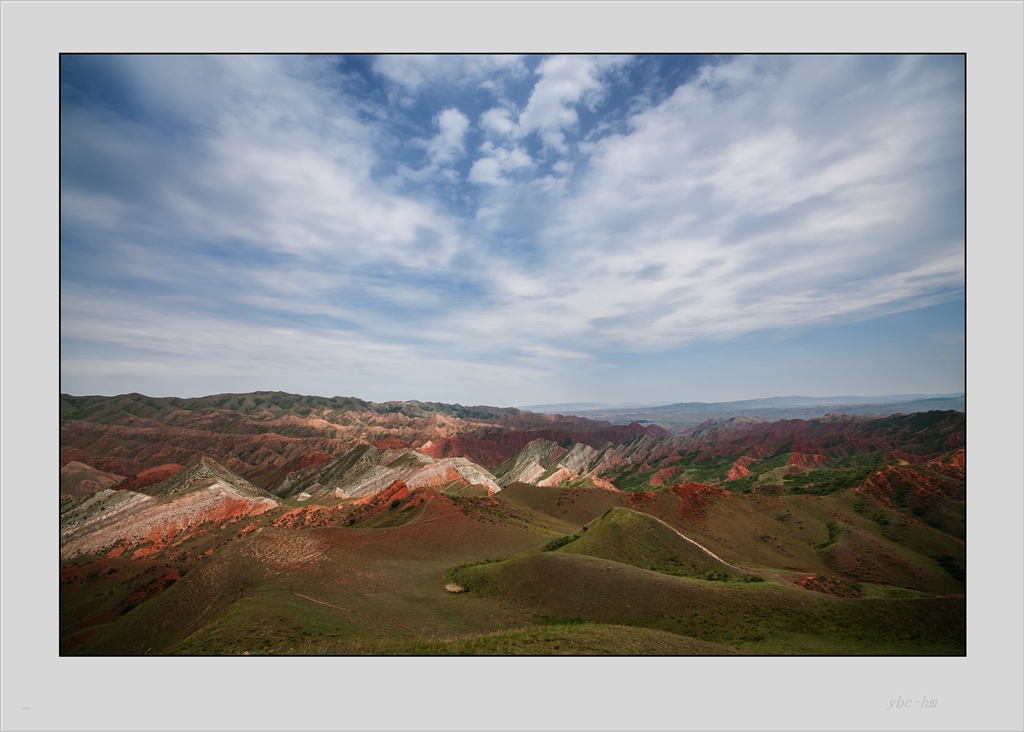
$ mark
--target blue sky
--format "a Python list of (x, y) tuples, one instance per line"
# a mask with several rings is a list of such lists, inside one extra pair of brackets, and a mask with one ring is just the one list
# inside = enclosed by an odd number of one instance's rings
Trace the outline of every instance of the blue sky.
[(793, 394), (828, 395), (960, 392), (964, 383), (964, 64), (962, 56), (598, 56), (594, 57), (64, 56), (61, 62), (61, 391), (76, 394), (198, 395), (266, 389), (310, 394), (511, 405), (569, 402), (719, 401)]

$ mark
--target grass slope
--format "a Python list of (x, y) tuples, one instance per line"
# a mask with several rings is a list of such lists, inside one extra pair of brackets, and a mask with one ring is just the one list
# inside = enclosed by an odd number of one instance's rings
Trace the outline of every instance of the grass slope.
[(459, 636), (436, 639), (363, 641), (347, 642), (328, 639), (311, 641), (282, 649), (282, 654), (311, 655), (602, 655), (731, 655), (737, 652), (725, 646), (648, 628), (578, 622), (544, 623), (529, 627), (471, 636)]
[(499, 500), (518, 503), (545, 514), (579, 526), (594, 520), (611, 508), (625, 506), (626, 498), (620, 493), (599, 488), (579, 486), (543, 487), (517, 482), (511, 484), (496, 495)]
[(669, 576), (598, 558), (561, 552), (545, 552), (484, 565), (460, 568), (453, 575), (473, 595), (489, 598), (500, 604), (513, 604), (538, 614), (580, 618), (586, 621), (648, 627), (725, 645), (745, 653), (768, 654), (858, 654), (963, 655), (966, 651), (965, 598), (843, 599), (772, 583), (724, 583)]
[(587, 555), (672, 575), (721, 580), (752, 576), (715, 559), (660, 521), (648, 515), (624, 508), (612, 508), (578, 534), (576, 539), (558, 549), (559, 552)]
[[(489, 499), (439, 497), (402, 515), (402, 507), (384, 509), (371, 520), (351, 528), (337, 526), (305, 528), (272, 527), (273, 515), (259, 518), (260, 529), (236, 539), (237, 529), (218, 533), (211, 531), (183, 544), (195, 556), (209, 548), (213, 556), (188, 560), (188, 570), (178, 581), (127, 610), (101, 614), (108, 603), (115, 611), (130, 585), (107, 597), (107, 581), (85, 581), (92, 566), (77, 573), (83, 575), (62, 587), (62, 640), (66, 653), (90, 655), (136, 655), (174, 652), (212, 654), (278, 649), (322, 637), (372, 644), (384, 638), (425, 638), (496, 632), (529, 624), (530, 613), (503, 610), (492, 603), (457, 597), (444, 590), (446, 568), (461, 562), (474, 562), (534, 549), (576, 527), (528, 508)], [(140, 562), (123, 557), (103, 560), (96, 570), (114, 566), (126, 576), (138, 571)], [(82, 621), (89, 621), (88, 638), (80, 635)]]

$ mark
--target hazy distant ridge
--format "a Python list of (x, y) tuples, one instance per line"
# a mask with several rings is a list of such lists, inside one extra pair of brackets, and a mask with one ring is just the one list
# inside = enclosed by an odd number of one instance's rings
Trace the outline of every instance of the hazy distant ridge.
[(633, 421), (647, 421), (665, 424), (686, 425), (699, 424), (710, 419), (724, 419), (741, 416), (760, 417), (773, 421), (784, 419), (812, 419), (828, 413), (855, 414), (906, 414), (934, 410), (948, 410), (965, 411), (965, 394), (924, 395), (918, 394), (868, 397), (859, 396), (811, 397), (798, 395), (712, 403), (692, 402), (640, 407), (613, 406), (541, 405), (527, 409), (547, 413), (573, 414), (616, 423), (627, 423)]

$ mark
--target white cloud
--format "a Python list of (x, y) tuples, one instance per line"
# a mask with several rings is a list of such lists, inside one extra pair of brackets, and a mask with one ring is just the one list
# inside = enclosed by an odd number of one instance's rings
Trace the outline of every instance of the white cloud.
[(533, 133), (537, 133), (545, 145), (563, 155), (568, 153), (564, 131), (577, 128), (579, 121), (576, 105), (583, 104), (592, 109), (604, 97), (604, 85), (600, 79), (604, 75), (627, 62), (630, 58), (619, 56), (557, 56), (544, 59), (535, 71), (539, 77), (524, 108), (518, 115), (518, 121), (513, 120), (513, 112), (503, 107), (490, 108), (481, 117), (481, 126), (496, 136), (519, 140)]
[(546, 128), (570, 127), (578, 123), (578, 117), (574, 106), (585, 93), (598, 91), (602, 87), (596, 76), (596, 63), (591, 59), (576, 57), (560, 56), (547, 59), (538, 67), (537, 72), (541, 77), (533, 90), (526, 108), (520, 116), (520, 126), (527, 131)]
[[(879, 60), (836, 57), (801, 59), (741, 57), (706, 69), (660, 104), (633, 115), (627, 132), (598, 139), (589, 149), (589, 160), (571, 194), (542, 179), (534, 182), (549, 196), (534, 256), (518, 267), (501, 261), (500, 291), (514, 317), (505, 322), (505, 332), (524, 340), (538, 337), (617, 348), (655, 350), (758, 331), (864, 319), (962, 297), (964, 271), (962, 233), (942, 222), (949, 201), (957, 201), (962, 181), (962, 77), (934, 64), (895, 63), (878, 69)], [(533, 124), (552, 128), (573, 122), (566, 101), (589, 87), (580, 81), (558, 94), (532, 94)], [(523, 186), (516, 186), (489, 204), (492, 211), (515, 217)], [(478, 161), (477, 182), (506, 183), (498, 160), (491, 156)]]
[(470, 171), (468, 178), (470, 182), (495, 186), (502, 186), (509, 182), (506, 174), (530, 168), (535, 164), (527, 152), (518, 146), (513, 148), (495, 147), (491, 142), (485, 142), (481, 149), (486, 154), (474, 163)]
[(544, 60), (537, 69), (540, 78), (534, 88), (526, 107), (519, 116), (517, 135), (522, 136), (535, 131), (539, 133), (545, 144), (564, 154), (567, 150), (564, 140), (563, 130), (576, 127), (579, 120), (575, 106), (581, 102), (591, 107), (602, 97), (603, 87), (600, 77), (608, 71), (625, 63), (629, 58), (613, 56), (556, 56)]
[(428, 150), (432, 163), (438, 165), (452, 162), (465, 154), (464, 139), (470, 124), (469, 119), (456, 108), (447, 108), (438, 117), (439, 134), (429, 142)]
[(526, 68), (520, 56), (516, 55), (389, 55), (375, 57), (372, 69), (408, 92), (414, 94), (427, 87), (435, 85), (460, 86), (478, 85), (493, 89), (495, 74), (504, 74), (516, 79), (526, 74)]
[[(100, 228), (126, 235), (230, 241), (242, 246), (302, 257), (345, 257), (351, 262), (388, 260), (435, 262), (449, 258), (458, 246), (456, 226), (430, 204), (390, 193), (372, 180), (376, 130), (359, 121), (354, 109), (313, 73), (288, 56), (274, 64), (263, 59), (249, 63), (246, 57), (228, 57), (219, 64), (204, 58), (195, 74), (204, 73), (207, 83), (196, 85), (198, 101), (190, 106), (187, 95), (189, 87), (169, 73), (155, 73), (170, 61), (141, 56), (143, 69), (128, 65), (140, 85), (152, 73), (155, 80), (140, 89), (141, 98), (151, 111), (176, 110), (201, 120), (198, 142), (182, 149), (180, 141), (139, 124), (85, 108), (71, 111), (62, 130), (66, 161), (80, 160), (83, 168), (151, 172), (149, 178), (139, 175), (137, 188), (115, 197), (118, 203), (99, 209), (105, 218)], [(452, 108), (439, 117), (440, 133), (430, 152), (444, 161), (456, 155), (469, 120)], [(65, 225), (96, 229), (99, 215), (74, 205), (63, 212)], [(66, 176), (63, 187), (70, 202), (104, 195)]]
[(501, 136), (512, 134), (516, 128), (516, 124), (512, 121), (510, 111), (503, 108), (492, 108), (481, 115), (480, 122), (482, 127), (496, 135)]

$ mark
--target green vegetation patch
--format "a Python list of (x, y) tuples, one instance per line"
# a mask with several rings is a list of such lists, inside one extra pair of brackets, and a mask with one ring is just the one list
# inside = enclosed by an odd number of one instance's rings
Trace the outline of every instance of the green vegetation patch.
[(650, 480), (656, 471), (655, 469), (642, 470), (641, 465), (633, 464), (619, 470), (607, 472), (603, 477), (611, 482), (615, 487), (624, 492), (646, 491), (651, 489)]
[(722, 485), (726, 489), (735, 493), (749, 493), (758, 482), (759, 477), (756, 473), (736, 479), (727, 481)]
[(783, 480), (785, 485), (789, 486), (792, 493), (800, 495), (829, 495), (839, 491), (861, 486), (871, 474), (876, 471), (874, 467), (864, 467), (850, 470), (815, 469), (784, 476)]
[(491, 495), (487, 487), (481, 484), (467, 484), (461, 481), (453, 481), (442, 488), (441, 492), (445, 495), (451, 496), (485, 498)]
[(542, 547), (542, 551), (555, 551), (573, 542), (580, 538), (580, 534), (574, 534), (572, 535), (563, 535), (549, 542)]
[[(246, 652), (280, 652), (287, 648), (312, 640), (327, 641), (368, 635), (368, 630), (359, 616), (337, 611), (329, 607), (311, 602), (290, 592), (258, 586), (233, 601), (208, 624), (168, 651), (173, 654), (204, 655), (239, 654)], [(379, 631), (375, 628), (369, 632), (371, 637)]]
[(943, 554), (935, 558), (938, 563), (955, 579), (960, 582), (966, 582), (966, 570), (957, 559), (952, 556), (947, 554)]
[(535, 625), (576, 625), (583, 624), (585, 621), (580, 616), (551, 616), (534, 614), (532, 620)]
[(409, 523), (418, 517), (423, 511), (422, 505), (400, 507), (402, 502), (395, 499), (388, 508), (360, 523), (359, 528), (391, 528), (401, 526)]
[(656, 656), (732, 655), (737, 652), (726, 646), (649, 628), (583, 622), (559, 623), (538, 623), (531, 627), (470, 636), (451, 636), (437, 639), (311, 642), (283, 651), (287, 654), (306, 655), (488, 655), (511, 656), (520, 655), (537, 656), (560, 655), (631, 655)]

